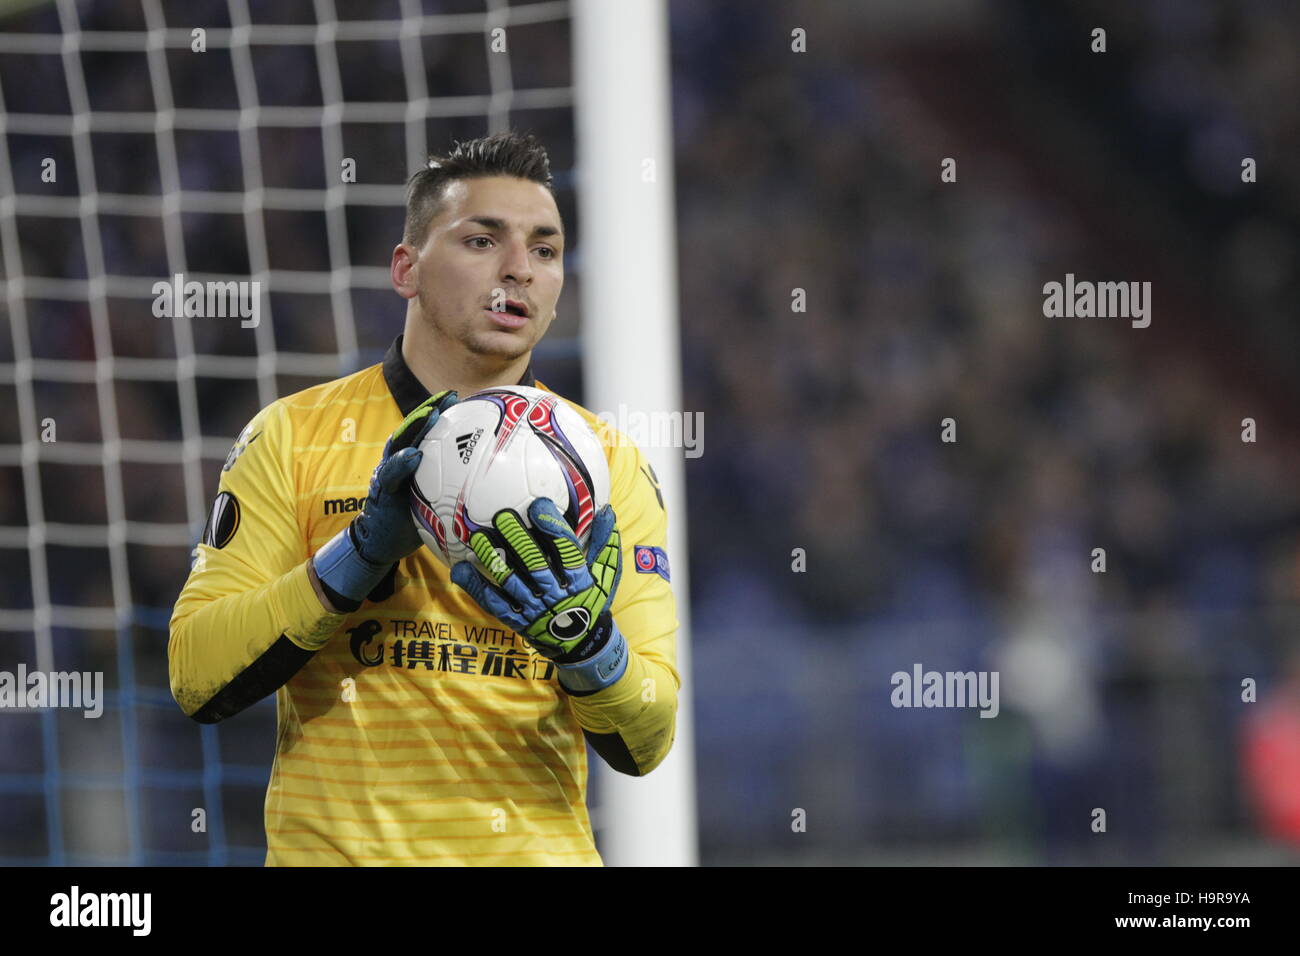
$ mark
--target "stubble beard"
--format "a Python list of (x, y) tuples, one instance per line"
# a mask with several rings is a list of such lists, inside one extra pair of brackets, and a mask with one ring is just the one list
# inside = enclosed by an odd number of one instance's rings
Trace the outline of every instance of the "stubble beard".
[(479, 327), (481, 313), (477, 312), (465, 320), (458, 322), (449, 322), (444, 314), (430, 310), (425, 296), (422, 291), (417, 294), (424, 320), (439, 337), (457, 344), (469, 354), (479, 357), (508, 363), (518, 359), (531, 351), (536, 343), (520, 335), (528, 326), (514, 333)]
[(495, 358), (508, 362), (519, 358), (531, 350), (532, 345), (521, 339), (504, 339), (508, 333), (487, 331), (480, 332), (468, 331), (460, 341), (469, 352), (476, 355)]

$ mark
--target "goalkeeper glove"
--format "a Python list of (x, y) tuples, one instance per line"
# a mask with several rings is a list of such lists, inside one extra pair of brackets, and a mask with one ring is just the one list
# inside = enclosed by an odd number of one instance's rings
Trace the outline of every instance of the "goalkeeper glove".
[(450, 578), (469, 593), (479, 606), (525, 638), (536, 650), (556, 663), (561, 684), (568, 692), (593, 693), (616, 682), (627, 668), (627, 646), (609, 610), (621, 575), (621, 540), (612, 506), (606, 504), (594, 517), (586, 555), (576, 536), (550, 499), (538, 498), (527, 511), (534, 530), (530, 533), (513, 509), (500, 510), (493, 518), (492, 530), (473, 532), (468, 543), (487, 571), (487, 577), (466, 560), (454, 565)]
[(418, 446), (439, 418), (440, 413), (456, 403), (457, 395), (452, 391), (442, 391), (430, 397), (409, 414), (392, 434), (385, 445), (380, 461), (373, 472), (363, 510), (347, 527), (323, 546), (313, 557), (313, 567), (330, 604), (342, 611), (355, 611), (398, 561), (417, 550), (422, 544), (409, 511), (409, 481), (419, 464), (423, 454)]

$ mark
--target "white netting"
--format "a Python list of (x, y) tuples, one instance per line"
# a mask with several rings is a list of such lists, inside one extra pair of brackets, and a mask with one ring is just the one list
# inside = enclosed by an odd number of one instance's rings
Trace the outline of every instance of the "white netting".
[[(500, 0), (457, 3), (377, 2), (80, 3), (62, 0), (0, 15), (0, 291), (11, 335), (0, 341), (0, 392), (14, 412), (0, 435), (0, 578), (0, 669), (103, 669), (111, 691), (104, 720), (75, 722), (48, 710), (7, 713), (0, 739), (0, 791), (10, 812), (0, 827), (0, 861), (260, 862), (262, 767), (221, 743), (232, 731), (201, 728), (182, 740), (158, 715), (175, 709), (166, 686), (166, 623), (230, 444), (252, 412), (281, 395), (376, 362), (401, 327), (402, 303), (391, 291), (387, 258), (400, 235), (405, 177), (452, 141), (514, 128), (535, 130), (550, 149), (561, 212), (571, 221), (572, 131), (567, 2), (510, 6)], [(260, 283), (260, 323), (245, 329), (238, 318), (155, 318), (153, 285), (180, 273), (187, 281)], [(573, 327), (553, 328), (543, 356), (574, 361)], [(191, 806), (208, 808), (208, 833), (194, 835), (187, 825)], [(270, 704), (235, 733), (266, 734)], [(236, 799), (247, 812), (222, 814), (223, 799)], [(355, 183), (342, 179), (344, 159), (356, 162)], [(192, 49), (202, 28), (206, 52)]]

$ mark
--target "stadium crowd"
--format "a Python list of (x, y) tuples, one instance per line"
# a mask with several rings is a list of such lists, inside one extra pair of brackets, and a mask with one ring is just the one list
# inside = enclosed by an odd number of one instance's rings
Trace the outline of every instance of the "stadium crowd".
[[(1184, 862), (1198, 833), (1248, 834), (1256, 826), (1238, 767), (1242, 746), (1241, 678), (1280, 675), (1293, 648), (1300, 583), (1294, 317), (1300, 173), (1294, 163), (1300, 70), (1281, 44), (1300, 27), (1294, 4), (1136, 3), (1117, 16), (1111, 4), (1005, 5), (1005, 30), (875, 36), (870, 20), (848, 21), (838, 4), (798, 9), (818, 56), (792, 53), (786, 3), (671, 3), (684, 405), (706, 419), (704, 455), (686, 462), (690, 579), (700, 810), (706, 861), (909, 853), (973, 844), (1024, 861)], [(276, 292), (265, 331), (196, 319), (187, 342), (139, 296), (108, 299), (106, 337), (86, 302), (28, 296), (23, 327), (33, 357), (66, 361), (338, 350), (327, 282), (319, 295)], [(156, 767), (199, 768), (195, 731), (166, 709), (165, 621), (188, 568), (188, 548), (129, 544), (130, 650), (112, 627), (55, 629), (62, 665), (114, 672)], [(247, 230), (264, 228), (271, 269), (325, 271), (333, 267), (323, 212), (184, 213), (184, 264), (168, 256), (166, 224), (145, 198), (139, 215), (97, 214), (107, 271), (149, 284), (178, 270), (240, 276), (251, 272)], [(184, 441), (185, 380), (117, 377), (107, 385), (116, 402), (114, 435), (94, 382), (36, 381), (37, 416), (58, 422), (58, 442)], [(942, 670), (994, 669), (1002, 674), (1002, 720), (981, 721), (962, 711), (912, 712), (890, 706), (890, 675), (918, 663)], [(1156, 282), (1150, 330), (1119, 319), (1045, 318), (1042, 285), (1067, 275)], [(86, 280), (85, 216), (18, 215), (22, 276)], [(129, 522), (192, 523), (196, 507), (180, 458), (123, 464), (122, 499)], [(84, 190), (70, 137), (6, 133), (16, 193), (75, 197)], [(91, 463), (41, 462), (43, 522), (104, 526), (111, 512), (104, 471)], [(92, 136), (97, 190), (155, 197), (164, 179), (153, 133)], [(250, 187), (237, 131), (177, 132), (182, 188), (235, 193)], [(326, 188), (321, 131), (293, 127), (259, 130), (260, 175), (268, 188)], [(47, 546), (53, 604), (111, 608), (115, 595), (102, 533), (90, 547)], [(5, 110), (66, 115), (71, 101), (59, 56), (0, 58)], [(194, 387), (202, 436), (228, 441), (267, 399), (252, 379), (200, 378)], [(405, 89), (396, 40), (340, 55), (348, 101), (401, 102)], [(143, 56), (83, 56), (101, 109), (155, 110)], [(176, 104), (238, 107), (229, 55), (214, 48), (203, 71), (168, 53)], [(1118, 79), (1092, 99), (1080, 71), (1050, 65), (1106, 7)], [(288, 106), (320, 103), (314, 49), (288, 46), (265, 59), (256, 79)], [(444, 39), (426, 42), (431, 93), (485, 93), (482, 49)], [(402, 183), (406, 149), (399, 125), (344, 128), (344, 149), (381, 183)], [(398, 297), (359, 288), (351, 296), (362, 365), (377, 361), (403, 319)], [(558, 109), (511, 116), (549, 142), (566, 220), (581, 232), (572, 179), (572, 121)], [(383, 266), (400, 227), (401, 209), (346, 208), (350, 263)], [(556, 85), (567, 84), (568, 29), (560, 23), (515, 45), (513, 57)], [(0, 467), (0, 526), (33, 521), (17, 458)], [(3, 608), (31, 609), (35, 587), (24, 551), (4, 551)], [(25, 831), (43, 853), (43, 794), (38, 791), (0, 827), (4, 856)], [(228, 807), (254, 816), (232, 839), (258, 841), (257, 781), (235, 779)], [(489, 131), (482, 116), (430, 120), (430, 147)], [(580, 399), (575, 363), (557, 351), (537, 364), (542, 380)], [(82, 3), (83, 27), (132, 28), (131, 4)], [(40, 772), (46, 758), (4, 734), (2, 771)], [(1112, 163), (1124, 169), (1098, 210), (1085, 210), (1077, 193)], [(311, 22), (311, 5), (251, 4), (255, 20)], [(1088, 149), (1048, 155), (1025, 144), (1048, 126)], [(1116, 840), (1089, 844), (1088, 809), (1111, 807)], [(999, 68), (973, 74), (940, 53), (952, 47), (997, 58)], [(54, 11), (39, 7), (3, 29), (58, 32)], [(988, 129), (951, 116), (962, 96), (999, 117)], [(1124, 255), (1125, 231), (1150, 229), (1169, 245)], [(205, 448), (201, 511), (213, 493), (221, 456)], [(221, 727), (223, 761), (256, 763), (223, 741), (253, 733)], [(333, 376), (279, 375), (279, 395)], [(1240, 155), (1260, 157), (1259, 184), (1241, 184)], [(379, 2), (348, 4), (351, 18), (394, 15)], [(791, 835), (793, 807), (806, 807), (819, 825)], [(224, 2), (186, 13), (220, 27)], [(958, 182), (940, 182), (940, 159), (958, 156)], [(49, 155), (64, 173), (42, 186), (39, 160)], [(0, 361), (13, 362), (17, 334), (0, 337)], [(0, 445), (22, 441), (18, 423), (4, 420)], [(580, 236), (565, 302), (581, 281)], [(180, 849), (189, 843), (143, 834), (147, 846)], [(1242, 441), (1244, 418), (1256, 421), (1256, 441)], [(1032, 98), (1014, 87), (1042, 78)], [(1149, 205), (1125, 207), (1125, 188)]]

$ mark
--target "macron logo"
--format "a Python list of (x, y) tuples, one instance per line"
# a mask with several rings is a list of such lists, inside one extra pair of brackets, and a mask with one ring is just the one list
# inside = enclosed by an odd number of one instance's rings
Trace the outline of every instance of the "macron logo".
[(78, 886), (73, 885), (69, 894), (59, 893), (51, 897), (50, 925), (57, 927), (132, 927), (134, 936), (148, 936), (151, 930), (151, 893), (93, 893), (81, 894)]

